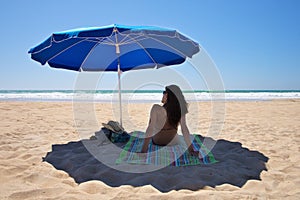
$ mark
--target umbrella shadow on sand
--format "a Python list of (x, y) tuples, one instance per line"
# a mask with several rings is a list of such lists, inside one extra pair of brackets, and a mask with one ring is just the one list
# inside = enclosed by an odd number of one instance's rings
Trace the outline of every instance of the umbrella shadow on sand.
[[(151, 185), (162, 192), (168, 192), (172, 190), (177, 190), (186, 189), (194, 191), (208, 186), (213, 187), (224, 184), (229, 184), (234, 186), (241, 187), (249, 180), (261, 180), (260, 175), (263, 170), (267, 171), (266, 164), (269, 158), (257, 151), (252, 151), (243, 147), (241, 143), (221, 139), (217, 140), (212, 152), (218, 162), (213, 164), (181, 167), (168, 166), (158, 170), (142, 173), (133, 173), (120, 171), (107, 166), (98, 160), (86, 149), (86, 145), (90, 144), (94, 145), (98, 141), (88, 140), (82, 140), (75, 142), (70, 142), (66, 144), (58, 144), (52, 145), (52, 151), (47, 153), (43, 160), (53, 165), (56, 169), (66, 171), (78, 184), (92, 180), (99, 180), (110, 186), (115, 187), (126, 185), (130, 185), (136, 187), (140, 186)], [(105, 144), (99, 152), (109, 156), (109, 150), (105, 152)], [(138, 165), (131, 165), (130, 168), (134, 168)], [(204, 138), (208, 140), (214, 140), (211, 138)]]

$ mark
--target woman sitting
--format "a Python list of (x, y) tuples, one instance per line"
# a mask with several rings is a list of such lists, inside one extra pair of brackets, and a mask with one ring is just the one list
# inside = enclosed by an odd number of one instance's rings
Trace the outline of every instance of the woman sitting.
[(174, 85), (170, 85), (165, 88), (162, 99), (163, 107), (157, 104), (153, 105), (150, 113), (150, 117), (149, 124), (146, 130), (146, 137), (142, 149), (141, 153), (147, 153), (150, 140), (152, 139), (153, 144), (159, 145), (161, 146), (174, 145), (179, 143), (178, 133), (177, 135), (178, 125), (180, 124), (184, 139), (188, 147), (189, 152), (194, 155), (198, 155), (198, 152), (194, 151), (194, 150), (191, 144), (190, 135), (189, 130), (186, 124), (186, 115), (188, 112), (187, 108), (187, 104), (181, 90), (178, 86)]

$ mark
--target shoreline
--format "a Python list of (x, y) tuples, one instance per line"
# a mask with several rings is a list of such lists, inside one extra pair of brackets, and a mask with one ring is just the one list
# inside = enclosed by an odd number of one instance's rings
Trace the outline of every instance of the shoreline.
[[(118, 100), (90, 100), (74, 100), (68, 99), (64, 100), (60, 99), (28, 99), (12, 98), (10, 99), (0, 99), (0, 102), (33, 102), (40, 103), (38, 102), (58, 103), (74, 103), (72, 102), (79, 103), (79, 102), (86, 103), (102, 103), (119, 104)], [(214, 100), (187, 100), (187, 103), (189, 103), (213, 102), (258, 102), (263, 101), (261, 102), (268, 101), (291, 101), (296, 102), (300, 101), (300, 97), (298, 98), (277, 98), (271, 99), (273, 98), (263, 99), (258, 99), (260, 98), (254, 99), (228, 99), (222, 100), (218, 99)], [(134, 100), (128, 101), (122, 100), (122, 103), (127, 104), (133, 104), (156, 103), (160, 103), (160, 100)]]
[[(112, 103), (119, 102), (118, 92), (114, 91), (98, 91), (88, 92), (60, 91), (52, 90), (54, 91), (33, 91), (29, 90), (23, 91), (0, 91), (0, 101), (17, 101), (21, 102), (25, 101), (34, 102), (74, 102), (93, 102), (100, 103), (105, 102)], [(233, 101), (257, 101), (294, 99), (300, 99), (300, 91), (296, 90), (284, 91), (278, 90), (270, 91), (266, 90), (256, 91), (246, 90), (244, 91), (229, 91), (220, 93), (218, 92), (210, 92), (200, 91), (192, 92), (192, 91), (184, 93), (185, 99), (189, 102), (205, 102), (224, 101), (228, 102)], [(153, 103), (160, 102), (162, 95), (161, 91), (154, 90), (152, 91), (122, 91), (122, 102), (129, 103)]]

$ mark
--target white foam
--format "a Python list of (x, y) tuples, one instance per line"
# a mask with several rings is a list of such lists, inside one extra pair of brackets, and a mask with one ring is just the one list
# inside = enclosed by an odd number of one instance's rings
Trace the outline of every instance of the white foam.
[[(3, 101), (84, 101), (107, 102), (118, 102), (119, 98), (118, 93), (90, 93), (54, 92), (25, 92), (17, 93), (19, 92), (3, 93), (0, 92), (0, 100)], [(300, 98), (300, 92), (245, 92), (219, 93), (199, 92), (197, 93), (186, 93), (184, 94), (187, 101), (220, 101), (224, 100), (228, 101), (243, 100), (245, 101), (250, 100), (255, 100), (259, 101), (262, 100), (285, 99), (296, 99)], [(122, 101), (127, 102), (160, 102), (162, 95), (161, 93), (122, 93)]]

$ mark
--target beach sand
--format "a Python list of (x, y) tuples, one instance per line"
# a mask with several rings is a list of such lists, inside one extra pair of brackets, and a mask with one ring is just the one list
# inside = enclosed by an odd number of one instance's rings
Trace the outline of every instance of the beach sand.
[[(212, 137), (220, 147), (215, 155), (219, 162), (208, 166), (178, 167), (169, 167), (159, 171), (140, 174), (133, 174), (119, 173), (96, 162), (91, 155), (88, 159), (82, 148), (76, 147), (67, 150), (69, 142), (78, 146), (80, 140), (88, 138), (101, 128), (101, 123), (117, 118), (114, 113), (114, 105), (107, 103), (98, 103), (93, 106), (95, 112), (77, 104), (74, 108), (72, 102), (0, 102), (0, 128), (1, 132), (0, 149), (0, 199), (151, 199), (155, 198), (164, 199), (265, 199), (300, 199), (300, 100), (277, 100), (275, 101), (241, 101), (225, 102), (226, 111), (223, 129)], [(152, 104), (131, 104), (125, 107), (128, 114), (125, 116), (124, 127), (129, 132), (136, 130), (144, 131), (147, 125), (149, 113)], [(200, 113), (191, 112), (187, 122), (191, 126), (199, 121), (199, 125), (191, 129), (204, 136), (210, 136), (209, 132), (212, 118), (211, 103), (207, 102), (194, 103), (200, 107)], [(54, 151), (53, 146), (61, 145), (64, 150), (60, 155), (54, 156), (54, 162), (72, 165), (72, 161), (85, 163), (81, 169), (74, 169), (74, 166), (68, 166), (76, 176), (77, 181), (65, 171), (56, 169), (54, 165), (42, 160), (50, 152)], [(113, 153), (99, 146), (100, 153), (110, 158)], [(87, 113), (97, 119), (84, 118)], [(255, 172), (254, 176), (244, 175), (250, 172)], [(258, 175), (261, 180), (253, 179)], [(60, 157), (64, 152), (66, 157)], [(228, 149), (231, 144), (234, 148)]]

